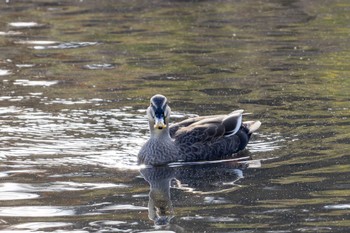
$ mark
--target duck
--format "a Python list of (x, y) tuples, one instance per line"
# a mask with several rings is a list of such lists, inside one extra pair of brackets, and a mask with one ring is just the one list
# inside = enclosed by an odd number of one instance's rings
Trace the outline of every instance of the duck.
[(155, 166), (164, 165), (175, 162), (184, 162), (207, 161), (226, 159), (232, 157), (239, 152), (245, 149), (253, 133), (258, 130), (261, 125), (261, 121), (242, 121), (244, 110), (237, 110), (225, 115), (217, 115), (192, 117), (177, 123), (170, 124), (171, 109), (168, 104), (168, 100), (164, 95), (156, 94), (150, 98), (150, 105), (146, 110), (150, 133), (150, 137), (141, 148), (138, 154), (138, 164)]

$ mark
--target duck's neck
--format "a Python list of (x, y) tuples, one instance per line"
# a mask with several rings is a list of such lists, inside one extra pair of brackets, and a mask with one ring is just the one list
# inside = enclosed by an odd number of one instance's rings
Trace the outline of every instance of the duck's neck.
[(151, 137), (155, 139), (171, 139), (169, 132), (169, 129), (167, 128), (163, 129), (151, 129)]
[(153, 126), (150, 126), (151, 136), (152, 138), (159, 139), (171, 139), (169, 131), (169, 128), (168, 127), (161, 129), (154, 128)]

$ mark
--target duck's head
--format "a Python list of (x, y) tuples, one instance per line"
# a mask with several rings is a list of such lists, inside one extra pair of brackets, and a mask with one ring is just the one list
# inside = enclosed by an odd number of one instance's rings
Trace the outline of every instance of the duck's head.
[(158, 94), (153, 96), (150, 100), (150, 105), (147, 110), (147, 115), (150, 123), (150, 127), (156, 129), (160, 130), (164, 129), (168, 126), (170, 114), (171, 110), (167, 103), (167, 98), (162, 95)]

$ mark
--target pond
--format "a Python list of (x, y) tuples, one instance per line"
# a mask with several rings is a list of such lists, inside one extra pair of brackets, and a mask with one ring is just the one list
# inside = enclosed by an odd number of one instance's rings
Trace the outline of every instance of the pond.
[[(350, 227), (350, 167), (349, 163), (350, 121), (350, 68), (349, 19), (350, 5), (349, 1), (265, 0), (166, 1), (161, 0), (101, 1), (76, 0), (72, 1), (8, 1), (0, 2), (0, 232), (346, 232)], [(173, 112), (172, 121), (176, 122), (192, 116), (222, 114), (240, 108), (250, 113), (244, 120), (260, 120), (263, 124), (239, 158), (215, 163), (181, 164), (158, 168), (140, 168), (137, 164), (137, 153), (149, 136), (146, 112), (150, 97), (158, 93), (166, 95)]]

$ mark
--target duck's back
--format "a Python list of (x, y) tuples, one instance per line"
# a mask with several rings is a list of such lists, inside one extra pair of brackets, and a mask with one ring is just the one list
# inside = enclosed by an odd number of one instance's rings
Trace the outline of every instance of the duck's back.
[[(226, 158), (239, 151), (245, 148), (250, 138), (252, 132), (250, 131), (249, 126), (253, 124), (242, 124), (242, 110), (239, 110), (228, 115), (220, 115), (216, 116), (192, 118), (176, 124), (170, 127), (170, 135), (175, 139), (175, 144), (179, 150), (179, 158), (185, 161), (213, 160)], [(257, 128), (260, 126), (260, 121), (259, 124)]]

